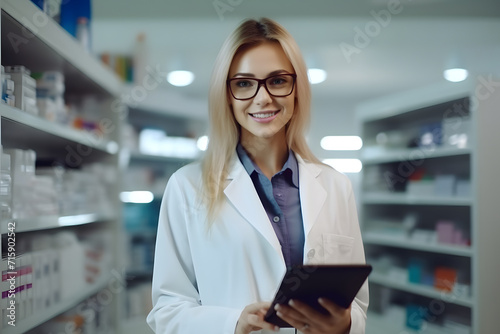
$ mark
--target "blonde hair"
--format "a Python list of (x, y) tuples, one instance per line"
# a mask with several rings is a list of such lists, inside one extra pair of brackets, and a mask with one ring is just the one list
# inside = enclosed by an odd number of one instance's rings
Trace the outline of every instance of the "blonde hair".
[(292, 118), (286, 127), (286, 135), (288, 147), (305, 159), (312, 162), (321, 163), (311, 151), (306, 142), (304, 134), (309, 124), (311, 95), (306, 66), (298, 46), (292, 36), (279, 24), (269, 18), (263, 18), (259, 20), (249, 19), (241, 23), (225, 41), (216, 59), (212, 74), (209, 95), (209, 143), (202, 162), (203, 199), (208, 209), (208, 222), (212, 223), (224, 196), (223, 192), (230, 161), (234, 154), (240, 135), (240, 130), (230, 107), (227, 87), (226, 83), (229, 75), (229, 69), (235, 55), (247, 47), (255, 46), (264, 42), (275, 42), (280, 44), (293, 67), (297, 76), (295, 91), (296, 97), (295, 108)]

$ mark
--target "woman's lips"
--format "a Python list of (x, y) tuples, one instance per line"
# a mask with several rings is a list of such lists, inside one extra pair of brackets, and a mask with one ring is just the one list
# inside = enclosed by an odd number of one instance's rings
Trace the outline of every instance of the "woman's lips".
[(249, 113), (249, 114), (255, 121), (263, 123), (269, 122), (276, 118), (276, 116), (279, 112), (279, 110), (277, 111), (270, 111), (255, 113)]

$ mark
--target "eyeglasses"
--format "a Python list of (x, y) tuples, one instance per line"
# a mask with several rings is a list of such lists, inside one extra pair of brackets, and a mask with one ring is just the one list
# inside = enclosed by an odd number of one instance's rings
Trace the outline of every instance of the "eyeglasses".
[(264, 86), (269, 95), (276, 97), (285, 97), (290, 95), (293, 91), (296, 78), (296, 74), (285, 73), (271, 76), (264, 79), (260, 79), (243, 77), (238, 77), (227, 80), (227, 84), (233, 97), (238, 100), (248, 100), (253, 98), (256, 96), (261, 85), (265, 85)]

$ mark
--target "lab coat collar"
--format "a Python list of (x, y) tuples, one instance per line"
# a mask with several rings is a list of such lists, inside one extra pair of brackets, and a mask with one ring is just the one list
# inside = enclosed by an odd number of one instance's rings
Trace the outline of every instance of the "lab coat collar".
[[(278, 239), (270, 223), (266, 212), (255, 189), (250, 177), (241, 163), (236, 154), (234, 154), (231, 161), (227, 181), (228, 183), (224, 190), (225, 195), (238, 211), (273, 247), (284, 262), (280, 244)], [(300, 196), (304, 228), (307, 243), (307, 235), (312, 228), (326, 200), (326, 191), (317, 179), (321, 171), (320, 167), (312, 163), (306, 162), (297, 153), (296, 156), (299, 166), (299, 172)]]

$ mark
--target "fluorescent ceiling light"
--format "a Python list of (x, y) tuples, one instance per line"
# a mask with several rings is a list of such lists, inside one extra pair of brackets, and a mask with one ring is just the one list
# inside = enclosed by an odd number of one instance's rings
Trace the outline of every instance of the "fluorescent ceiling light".
[(189, 85), (193, 82), (194, 78), (194, 74), (193, 73), (189, 71), (180, 70), (178, 71), (173, 71), (167, 74), (167, 81), (171, 84), (175, 86), (179, 86), (180, 87)]
[(458, 68), (451, 68), (453, 69), (449, 69), (445, 70), (443, 74), (445, 79), (451, 82), (457, 82), (464, 81), (468, 76), (468, 72), (466, 69)]
[(206, 151), (208, 144), (208, 136), (200, 136), (197, 141), (197, 145), (198, 149), (202, 151)]
[(153, 193), (149, 191), (128, 191), (124, 192), (120, 192), (120, 200), (124, 203), (149, 203), (153, 201), (154, 197)]
[(329, 165), (338, 171), (342, 173), (359, 173), (362, 169), (362, 164), (360, 160), (358, 159), (326, 159), (322, 160), (322, 162), (328, 165)]
[(326, 136), (321, 139), (320, 143), (321, 147), (325, 150), (360, 150), (363, 145), (362, 139), (358, 136)]
[(308, 77), (311, 84), (317, 84), (322, 82), (326, 80), (327, 74), (325, 70), (314, 68), (310, 68), (312, 69), (308, 69)]

